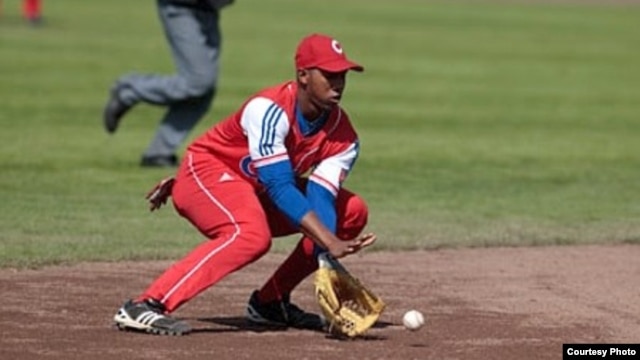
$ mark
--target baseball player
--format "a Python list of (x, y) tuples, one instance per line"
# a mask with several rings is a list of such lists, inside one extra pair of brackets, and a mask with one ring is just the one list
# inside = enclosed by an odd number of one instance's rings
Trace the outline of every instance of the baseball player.
[(37, 25), (41, 23), (42, 19), (42, 7), (41, 0), (22, 0), (22, 11), (24, 19), (28, 22), (33, 25)]
[(291, 302), (290, 294), (298, 284), (317, 269), (317, 254), (328, 252), (337, 258), (352, 254), (375, 242), (376, 236), (372, 233), (361, 234), (367, 222), (368, 211), (364, 201), (357, 195), (340, 186), (353, 167), (359, 152), (358, 138), (346, 112), (339, 105), (345, 88), (347, 71), (352, 70), (362, 72), (363, 67), (348, 59), (340, 43), (327, 35), (311, 34), (300, 41), (295, 54), (296, 79), (267, 88), (250, 97), (237, 111), (210, 129), (191, 144), (174, 178), (164, 180), (148, 195), (152, 210), (159, 208), (171, 194), (175, 209), (209, 239), (165, 271), (138, 297), (125, 303), (113, 318), (120, 329), (134, 329), (159, 334), (181, 335), (192, 331), (188, 324), (169, 315), (185, 303), (229, 274), (257, 260), (269, 250), (272, 238), (302, 232), (302, 239), (290, 255), (261, 288), (251, 294), (247, 308), (248, 321), (258, 323), (321, 330), (326, 326), (319, 315), (304, 311)]
[[(25, 21), (32, 25), (40, 25), (42, 21), (42, 0), (22, 0), (22, 15)], [(2, 0), (0, 0), (0, 15), (2, 15), (2, 8), (3, 4)]]

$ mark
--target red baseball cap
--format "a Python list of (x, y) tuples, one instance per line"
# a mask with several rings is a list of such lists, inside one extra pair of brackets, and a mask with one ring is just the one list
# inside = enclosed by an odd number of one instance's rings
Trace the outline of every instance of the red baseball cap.
[(348, 59), (340, 43), (336, 40), (326, 35), (314, 33), (302, 39), (297, 48), (295, 56), (295, 61), (296, 69), (318, 68), (330, 72), (341, 72), (351, 70), (361, 72), (365, 69), (360, 65)]

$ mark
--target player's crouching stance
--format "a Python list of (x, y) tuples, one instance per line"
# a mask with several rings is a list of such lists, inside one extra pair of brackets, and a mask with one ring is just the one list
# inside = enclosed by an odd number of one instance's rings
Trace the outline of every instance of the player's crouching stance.
[(180, 335), (191, 332), (191, 327), (184, 322), (169, 316), (176, 309), (229, 274), (257, 260), (269, 250), (273, 238), (302, 232), (302, 238), (294, 250), (262, 287), (251, 294), (247, 308), (247, 318), (250, 322), (317, 330), (325, 329), (323, 317), (302, 310), (290, 301), (290, 295), (296, 286), (318, 268), (317, 256), (326, 251), (338, 259), (375, 243), (376, 236), (370, 233), (360, 235), (367, 222), (367, 207), (359, 196), (343, 188), (342, 184), (352, 168), (359, 152), (357, 135), (345, 111), (339, 106), (349, 70), (364, 71), (361, 66), (349, 60), (339, 42), (325, 35), (314, 34), (304, 38), (298, 45), (295, 57), (296, 79), (262, 90), (248, 99), (239, 110), (210, 129), (191, 144), (175, 176), (160, 183), (148, 196), (152, 210), (159, 209), (171, 195), (175, 209), (209, 239), (166, 270), (138, 297), (125, 303), (114, 318), (119, 328), (145, 331), (157, 334)]

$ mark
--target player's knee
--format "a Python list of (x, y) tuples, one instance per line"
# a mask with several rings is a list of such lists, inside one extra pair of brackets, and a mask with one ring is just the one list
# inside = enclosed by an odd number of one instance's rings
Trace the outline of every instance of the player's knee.
[(271, 236), (269, 232), (253, 231), (246, 231), (241, 235), (244, 240), (246, 246), (250, 247), (253, 253), (255, 253), (257, 257), (264, 255), (270, 250), (272, 242), (271, 240)]
[(350, 239), (354, 238), (360, 234), (367, 224), (369, 211), (368, 210), (368, 206), (362, 198), (358, 196), (351, 196), (347, 202), (345, 211), (341, 222), (339, 225), (338, 236), (343, 239)]
[(349, 222), (353, 224), (354, 227), (359, 227), (361, 231), (366, 225), (368, 221), (368, 213), (369, 215), (368, 207), (366, 203), (362, 198), (358, 196), (354, 196), (349, 200), (348, 205), (348, 209), (347, 213), (350, 217)]
[(191, 77), (185, 78), (186, 88), (189, 95), (194, 98), (209, 97), (215, 92), (216, 85), (216, 81), (214, 77), (208, 76), (189, 76)]

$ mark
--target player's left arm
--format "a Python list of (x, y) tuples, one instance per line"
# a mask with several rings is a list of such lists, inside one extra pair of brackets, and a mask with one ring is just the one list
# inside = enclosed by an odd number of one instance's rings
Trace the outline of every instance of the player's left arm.
[[(309, 177), (306, 190), (306, 196), (312, 208), (316, 213), (324, 225), (331, 231), (335, 233), (337, 229), (336, 197), (341, 187), (354, 165), (359, 155), (359, 142), (356, 140), (347, 147), (341, 151), (321, 161), (315, 168)], [(318, 253), (323, 249), (316, 247), (315, 252)]]

